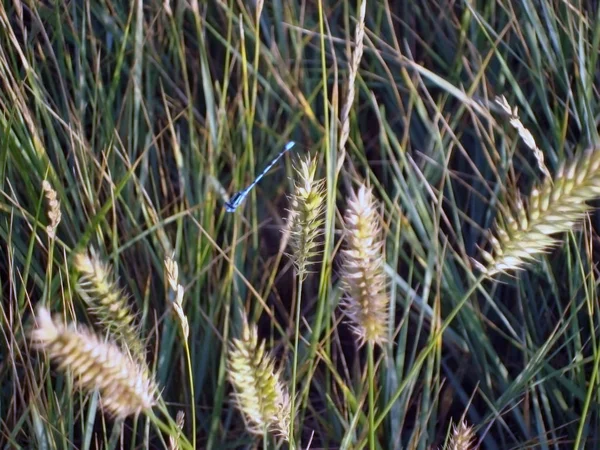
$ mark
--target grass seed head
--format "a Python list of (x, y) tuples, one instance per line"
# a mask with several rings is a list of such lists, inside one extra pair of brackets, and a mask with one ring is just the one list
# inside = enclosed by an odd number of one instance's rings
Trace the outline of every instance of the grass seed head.
[(180, 447), (178, 443), (178, 439), (181, 435), (185, 421), (185, 414), (182, 410), (178, 411), (176, 416), (177, 434), (176, 436), (170, 435), (169, 438), (169, 450), (180, 450)]
[(345, 153), (345, 146), (349, 137), (350, 125), (350, 112), (354, 103), (355, 93), (355, 83), (364, 49), (365, 21), (367, 0), (362, 0), (360, 5), (359, 12), (355, 29), (355, 47), (351, 57), (348, 69), (348, 79), (346, 99), (342, 108), (340, 119), (340, 133), (339, 146), (340, 152)]
[(168, 257), (165, 261), (165, 267), (167, 274), (168, 283), (171, 289), (176, 295), (172, 304), (174, 312), (176, 313), (177, 318), (181, 325), (185, 340), (187, 340), (189, 336), (189, 324), (183, 308), (184, 287), (178, 283), (178, 264), (172, 257)]
[(473, 450), (473, 442), (475, 438), (474, 433), (472, 427), (468, 426), (466, 422), (463, 419), (458, 425), (454, 425), (452, 435), (447, 450)]
[(124, 418), (130, 415), (152, 407), (156, 402), (156, 384), (144, 365), (137, 363), (118, 346), (111, 342), (106, 342), (83, 327), (76, 329), (73, 325), (67, 326), (54, 322), (48, 310), (40, 306), (36, 316), (37, 327), (31, 332), (34, 344), (58, 364), (59, 368), (72, 374), (76, 384), (83, 389), (90, 391), (99, 389), (103, 408), (115, 417)]
[(316, 159), (306, 158), (300, 161), (300, 167), (296, 169), (296, 176), (294, 192), (291, 199), (290, 215), (288, 222), (291, 234), (292, 257), (299, 273), (305, 275), (310, 265), (314, 263), (314, 259), (320, 252), (318, 237), (322, 232), (324, 205), (324, 179), (315, 180), (317, 165)]
[(249, 432), (261, 435), (266, 431), (271, 431), (288, 440), (291, 415), (291, 407), (288, 391), (280, 379), (282, 374), (275, 369), (275, 361), (265, 350), (264, 340), (259, 346), (256, 326), (245, 325), (242, 338), (233, 340), (229, 356), (229, 378), (234, 388), (236, 404), (243, 414)]
[(385, 342), (387, 338), (388, 308), (387, 284), (384, 270), (383, 241), (381, 237), (381, 225), (371, 190), (364, 185), (359, 188), (357, 195), (353, 192), (348, 200), (346, 212), (344, 217), (347, 244), (343, 252), (343, 260), (342, 279), (346, 296), (344, 300), (345, 313), (352, 321), (354, 330), (359, 337), (361, 345), (367, 342), (377, 344)]
[(591, 208), (586, 202), (600, 195), (600, 150), (589, 150), (568, 163), (561, 166), (554, 178), (548, 177), (539, 185), (533, 188), (526, 202), (518, 198), (512, 207), (505, 207), (500, 210), (493, 233), (490, 238), (491, 251), (481, 251), (482, 257), (487, 264), (480, 267), (489, 275), (512, 270), (521, 269), (538, 255), (546, 251), (557, 243), (553, 235), (570, 230)]
[(75, 268), (80, 274), (76, 289), (79, 294), (87, 304), (90, 310), (94, 314), (105, 329), (116, 338), (117, 342), (122, 345), (123, 349), (129, 352), (141, 361), (145, 359), (144, 345), (140, 337), (139, 330), (135, 323), (135, 315), (131, 312), (131, 308), (128, 304), (127, 298), (114, 280), (110, 267), (99, 258), (93, 250), (89, 253), (80, 253), (75, 256), (74, 261)]
[(512, 109), (505, 96), (496, 97), (495, 101), (510, 117), (510, 124), (517, 130), (519, 135), (523, 141), (532, 151), (538, 163), (538, 168), (547, 176), (551, 176), (544, 162), (544, 155), (540, 148), (538, 147), (532, 134), (529, 129), (526, 128), (520, 120), (517, 107), (513, 108)]
[(49, 225), (46, 228), (48, 235), (51, 239), (54, 239), (56, 235), (56, 230), (61, 220), (62, 214), (61, 216), (60, 203), (58, 199), (56, 191), (51, 187), (50, 183), (46, 179), (42, 183), (42, 187), (44, 191), (46, 198), (48, 202), (48, 217), (50, 221)]

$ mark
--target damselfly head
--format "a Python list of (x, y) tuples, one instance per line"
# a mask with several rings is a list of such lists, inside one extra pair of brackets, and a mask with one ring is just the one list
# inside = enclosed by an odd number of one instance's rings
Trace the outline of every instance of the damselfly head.
[(244, 199), (242, 195), (244, 191), (239, 191), (241, 192), (236, 192), (230, 199), (229, 201), (225, 203), (225, 207), (227, 212), (234, 212)]

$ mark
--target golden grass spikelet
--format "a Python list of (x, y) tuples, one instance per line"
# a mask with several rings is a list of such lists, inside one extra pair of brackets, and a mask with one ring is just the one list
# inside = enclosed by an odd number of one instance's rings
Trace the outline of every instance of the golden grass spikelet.
[(545, 176), (551, 176), (544, 162), (544, 155), (540, 148), (538, 147), (532, 134), (523, 124), (520, 119), (518, 113), (518, 107), (513, 108), (512, 109), (504, 95), (500, 97), (496, 97), (495, 101), (510, 117), (510, 124), (517, 130), (519, 135), (524, 142), (532, 151), (538, 163), (539, 169), (543, 172)]
[(548, 177), (539, 185), (533, 188), (525, 204), (518, 197), (514, 207), (505, 207), (501, 209), (496, 220), (495, 231), (490, 237), (491, 251), (481, 251), (482, 257), (488, 266), (480, 266), (488, 276), (515, 269), (522, 269), (525, 264), (533, 260), (535, 256), (545, 252), (549, 248), (555, 245), (557, 241), (552, 235), (570, 230), (591, 208), (586, 202), (600, 195), (600, 150), (587, 150), (580, 156), (561, 166), (554, 178)]
[(130, 352), (141, 362), (145, 360), (144, 344), (140, 338), (138, 328), (135, 323), (135, 316), (132, 312), (126, 297), (113, 278), (112, 272), (109, 266), (102, 261), (93, 250), (89, 253), (79, 253), (74, 258), (74, 265), (80, 276), (76, 287), (77, 291), (104, 328), (122, 345), (123, 349)]
[(175, 295), (174, 301), (172, 303), (173, 309), (181, 325), (184, 337), (187, 340), (189, 336), (189, 323), (183, 309), (183, 305), (184, 287), (178, 283), (178, 264), (172, 257), (168, 257), (165, 261), (165, 267), (167, 274), (167, 279), (171, 290)]
[(342, 108), (340, 120), (341, 125), (340, 130), (339, 148), (341, 152), (345, 152), (345, 148), (349, 135), (350, 125), (349, 116), (354, 102), (355, 94), (355, 83), (363, 53), (364, 47), (365, 21), (366, 11), (366, 0), (362, 0), (359, 9), (359, 17), (358, 15), (355, 31), (355, 48), (350, 61), (348, 73), (348, 90), (346, 95), (346, 99)]
[(304, 276), (310, 265), (314, 263), (314, 259), (320, 252), (318, 238), (322, 231), (325, 194), (324, 196), (324, 179), (315, 180), (317, 168), (317, 159), (308, 157), (300, 161), (300, 167), (296, 169), (296, 176), (294, 192), (291, 198), (291, 205), (288, 223), (291, 234), (291, 245), (293, 252), (291, 256), (299, 273)]
[(171, 257), (167, 257), (165, 260), (165, 269), (167, 273), (167, 279), (172, 291), (176, 292), (178, 289), (178, 265), (176, 261)]
[(118, 346), (111, 342), (106, 342), (83, 327), (77, 329), (72, 325), (67, 326), (54, 322), (48, 310), (40, 306), (36, 316), (37, 327), (32, 331), (32, 340), (37, 347), (44, 350), (52, 360), (58, 363), (60, 369), (70, 372), (78, 386), (89, 391), (96, 389), (100, 391), (102, 407), (115, 417), (122, 418), (152, 407), (156, 402), (156, 384), (144, 366), (137, 363)]
[(387, 340), (388, 309), (389, 301), (387, 294), (387, 282), (384, 272), (383, 241), (381, 237), (381, 225), (371, 190), (363, 185), (359, 189), (357, 194), (353, 192), (347, 202), (347, 207), (344, 219), (347, 243), (346, 247), (342, 252), (343, 258), (342, 281), (346, 296), (343, 302), (346, 315), (353, 321), (353, 328), (360, 340), (361, 345), (367, 342), (379, 345)]
[(48, 217), (50, 221), (49, 225), (46, 227), (46, 231), (49, 237), (53, 240), (56, 236), (56, 230), (61, 220), (62, 214), (61, 216), (60, 203), (58, 199), (56, 191), (52, 188), (50, 184), (47, 180), (43, 180), (42, 184), (42, 188), (45, 194), (45, 196), (48, 202)]
[(459, 424), (454, 426), (451, 438), (446, 450), (472, 450), (473, 442), (475, 438), (474, 433), (472, 427), (468, 426), (464, 420)]
[(242, 339), (233, 339), (228, 360), (230, 380), (234, 388), (236, 404), (243, 414), (248, 432), (263, 435), (266, 431), (270, 431), (288, 440), (291, 416), (290, 398), (287, 389), (281, 381), (281, 372), (275, 369), (275, 361), (265, 350), (265, 345), (264, 341), (258, 344), (257, 326), (249, 326), (245, 323)]

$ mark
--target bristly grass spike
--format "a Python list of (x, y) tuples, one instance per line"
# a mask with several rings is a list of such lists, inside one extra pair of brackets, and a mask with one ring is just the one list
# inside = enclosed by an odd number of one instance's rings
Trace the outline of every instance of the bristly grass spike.
[(237, 192), (225, 203), (225, 207), (227, 212), (234, 212), (238, 207), (245, 199), (249, 193), (264, 176), (278, 161), (286, 152), (292, 149), (295, 145), (295, 141), (289, 141), (284, 148), (265, 168), (256, 178), (249, 186), (242, 190)]

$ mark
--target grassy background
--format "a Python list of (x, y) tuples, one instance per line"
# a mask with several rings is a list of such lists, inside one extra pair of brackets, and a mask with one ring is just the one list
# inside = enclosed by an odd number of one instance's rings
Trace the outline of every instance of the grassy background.
[[(301, 448), (360, 448), (366, 441), (365, 356), (341, 314), (338, 253), (346, 193), (366, 180), (382, 205), (390, 299), (390, 344), (377, 352), (378, 449), (430, 449), (444, 446), (450, 425), (464, 417), (475, 429), (482, 449), (552, 448), (595, 447), (600, 439), (598, 360), (597, 215), (593, 215), (526, 271), (482, 283), (424, 359), (427, 341), (475, 282), (471, 261), (493, 223), (498, 202), (516, 189), (526, 192), (542, 177), (535, 159), (493, 99), (504, 94), (534, 136), (553, 174), (562, 160), (598, 143), (600, 11), (592, 1), (367, 1), (365, 46), (350, 117), (350, 136), (342, 166), (338, 144), (340, 110), (347, 92), (348, 66), (357, 14), (356, 2), (266, 2), (258, 23), (254, 2), (211, 1), (205, 2), (6, 2), (0, 8), (0, 283), (2, 298), (0, 353), (0, 440), (5, 448), (165, 448), (155, 426), (144, 416), (126, 421), (120, 441), (109, 444), (112, 422), (97, 411), (97, 397), (71, 392), (71, 382), (31, 349), (25, 336), (35, 304), (43, 302), (66, 318), (88, 323), (84, 306), (75, 293), (71, 260), (74, 251), (94, 246), (113, 267), (148, 340), (148, 357), (172, 416), (186, 410), (185, 435), (191, 440), (191, 402), (195, 402), (198, 448), (261, 448), (263, 442), (248, 434), (231, 398), (226, 369), (227, 342), (241, 332), (242, 314), (256, 322), (290, 382), (295, 281), (292, 264), (281, 247), (281, 231), (296, 155), (317, 154), (328, 187), (324, 264), (304, 283), (298, 386), (311, 382), (308, 397), (300, 402), (296, 425)], [(170, 307), (163, 260), (172, 253), (179, 264), (190, 331), (194, 400), (180, 334)], [(224, 198), (247, 185), (290, 138), (298, 146), (263, 180), (236, 214), (225, 213)], [(63, 216), (54, 242), (43, 230), (48, 222), (41, 184), (46, 178), (58, 192)]]

